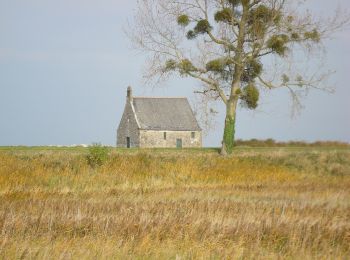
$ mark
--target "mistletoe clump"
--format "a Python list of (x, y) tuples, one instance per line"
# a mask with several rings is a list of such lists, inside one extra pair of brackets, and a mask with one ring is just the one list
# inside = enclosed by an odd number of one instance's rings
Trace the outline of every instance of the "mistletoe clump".
[(253, 109), (257, 108), (259, 99), (259, 91), (256, 86), (251, 83), (249, 84), (243, 88), (241, 95), (241, 99), (243, 103), (243, 105), (247, 107), (249, 109)]
[(176, 62), (176, 61), (172, 59), (165, 61), (165, 67), (164, 65), (163, 71), (166, 72), (178, 70), (182, 75), (187, 74), (187, 73), (197, 71), (197, 70), (190, 60), (186, 59), (181, 60), (180, 62)]
[(290, 37), (292, 41), (299, 41), (300, 39), (300, 35), (298, 33), (294, 32), (290, 34), (292, 35)]
[(186, 36), (188, 40), (192, 40), (192, 39), (196, 38), (197, 35), (196, 34), (193, 30), (189, 30), (191, 31), (188, 31), (187, 36)]
[(216, 22), (221, 22), (230, 23), (232, 20), (233, 14), (232, 9), (228, 8), (224, 8), (224, 9), (219, 11), (215, 13), (214, 18)]
[(246, 82), (250, 82), (254, 80), (256, 78), (261, 75), (263, 69), (263, 65), (262, 64), (259, 60), (253, 59), (252, 59), (247, 62), (247, 63), (244, 71), (242, 77), (242, 81)]
[(239, 0), (227, 0), (228, 4), (229, 3), (234, 7), (240, 4), (242, 2)]
[(288, 51), (287, 43), (289, 42), (289, 38), (288, 36), (284, 34), (279, 34), (281, 35), (273, 35), (267, 42), (267, 47), (269, 48), (275, 53), (281, 56), (285, 56), (287, 51)]
[(232, 64), (232, 60), (228, 58), (218, 58), (220, 59), (215, 59), (211, 61), (209, 61), (206, 65), (206, 70), (209, 71), (221, 73), (223, 73), (225, 69), (228, 65)]
[(182, 15), (180, 15), (177, 19), (178, 24), (185, 27), (190, 23), (190, 20), (188, 16), (184, 14)]
[(209, 33), (212, 29), (211, 25), (210, 24), (207, 20), (203, 19), (204, 20), (199, 20), (193, 30), (188, 31), (187, 36), (188, 39), (190, 40), (196, 38), (198, 35), (203, 34)]
[(181, 74), (185, 74), (190, 72), (197, 71), (197, 70), (193, 65), (191, 61), (187, 59), (183, 59), (177, 66), (179, 69)]
[(251, 11), (249, 15), (249, 22), (252, 23), (259, 21), (260, 22), (264, 22), (266, 23), (270, 21), (273, 15), (272, 10), (267, 7), (264, 5), (260, 5), (256, 8), (251, 10)]
[(309, 32), (305, 32), (304, 35), (305, 39), (311, 40), (311, 41), (315, 42), (319, 42), (320, 40), (320, 33), (315, 29)]
[(203, 19), (203, 20), (198, 21), (197, 25), (195, 26), (194, 31), (197, 34), (204, 34), (210, 32), (212, 28), (210, 24), (207, 20)]
[(216, 60), (209, 61), (206, 65), (206, 67), (207, 71), (220, 72), (222, 72), (224, 69), (226, 65), (224, 61), (221, 59), (214, 59)]
[(167, 60), (165, 66), (164, 70), (167, 71), (172, 71), (176, 69), (177, 67), (177, 62), (175, 60), (171, 59), (169, 60)]
[(277, 25), (280, 21), (282, 16), (281, 13), (275, 10), (271, 9), (264, 5), (259, 5), (259, 6), (251, 10), (249, 14), (248, 21), (249, 26), (248, 33), (254, 38), (263, 38), (263, 37), (266, 33), (268, 26), (272, 23), (276, 24)]

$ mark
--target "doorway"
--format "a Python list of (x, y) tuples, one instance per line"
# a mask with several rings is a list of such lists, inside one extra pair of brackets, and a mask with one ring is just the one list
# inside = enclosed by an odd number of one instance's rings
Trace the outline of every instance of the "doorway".
[(127, 148), (130, 148), (130, 137), (126, 137), (127, 144)]
[(182, 148), (182, 139), (176, 139), (176, 148)]

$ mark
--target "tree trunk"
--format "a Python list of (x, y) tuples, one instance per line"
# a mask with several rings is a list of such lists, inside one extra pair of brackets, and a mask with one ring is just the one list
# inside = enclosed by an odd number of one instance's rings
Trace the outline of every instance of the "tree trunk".
[(243, 9), (242, 16), (241, 20), (239, 24), (239, 34), (237, 38), (237, 45), (234, 59), (235, 63), (235, 66), (231, 91), (229, 100), (227, 100), (226, 105), (226, 112), (224, 132), (223, 137), (222, 146), (220, 154), (223, 155), (231, 154), (233, 150), (234, 144), (235, 127), (236, 111), (237, 103), (240, 95), (236, 93), (240, 89), (241, 81), (240, 83), (241, 77), (244, 71), (243, 57), (244, 51), (244, 46), (246, 30), (245, 26), (248, 19), (249, 9), (249, 1), (242, 1), (242, 5)]
[(229, 100), (226, 106), (226, 113), (224, 131), (222, 145), (221, 149), (220, 154), (226, 156), (224, 155), (230, 154), (232, 153), (234, 145), (235, 126), (236, 112), (236, 107), (237, 103), (238, 102)]

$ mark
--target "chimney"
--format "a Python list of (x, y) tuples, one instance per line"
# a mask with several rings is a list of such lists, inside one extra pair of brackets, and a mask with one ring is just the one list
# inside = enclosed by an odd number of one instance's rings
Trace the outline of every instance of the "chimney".
[(132, 89), (130, 85), (127, 89), (127, 100), (130, 102), (132, 102), (132, 97), (133, 99), (132, 94)]

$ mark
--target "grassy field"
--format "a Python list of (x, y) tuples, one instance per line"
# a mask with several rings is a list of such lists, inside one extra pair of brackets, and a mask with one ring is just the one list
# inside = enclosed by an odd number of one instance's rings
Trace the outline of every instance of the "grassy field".
[(87, 148), (21, 147), (0, 147), (0, 259), (219, 259), (223, 258), (246, 259), (271, 259), (276, 258), (299, 259), (350, 259), (350, 148), (324, 146), (319, 147), (238, 147), (231, 157), (220, 157), (215, 149), (164, 150), (160, 149), (146, 150), (122, 150), (110, 149), (109, 159), (101, 167), (90, 167), (86, 160)]

